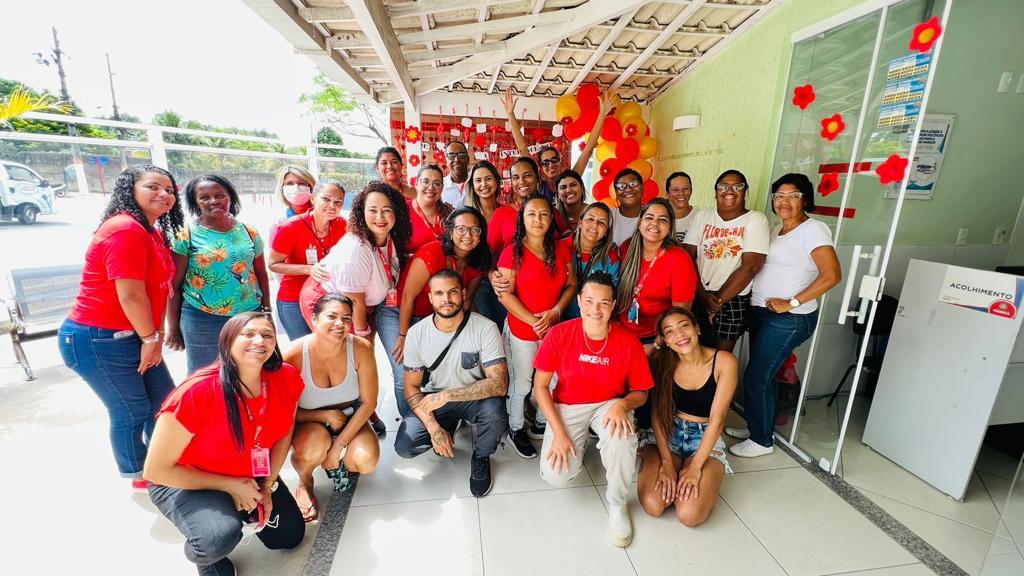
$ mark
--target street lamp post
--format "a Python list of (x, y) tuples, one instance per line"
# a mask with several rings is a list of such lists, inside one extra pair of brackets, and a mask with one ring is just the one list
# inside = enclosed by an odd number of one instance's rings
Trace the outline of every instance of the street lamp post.
[[(56, 64), (60, 82), (60, 95), (62, 100), (70, 103), (70, 97), (67, 86), (66, 75), (63, 64), (63, 59), (66, 54), (61, 50), (58, 35), (56, 28), (52, 27), (54, 44), (51, 55), (54, 63)], [(76, 143), (72, 143), (72, 154), (78, 190), (83, 193), (88, 193), (89, 189), (80, 146)], [(77, 129), (75, 124), (69, 122), (68, 127), (69, 136), (77, 137)], [(38, 63), (49, 65), (50, 61), (45, 58), (42, 53), (36, 53)]]

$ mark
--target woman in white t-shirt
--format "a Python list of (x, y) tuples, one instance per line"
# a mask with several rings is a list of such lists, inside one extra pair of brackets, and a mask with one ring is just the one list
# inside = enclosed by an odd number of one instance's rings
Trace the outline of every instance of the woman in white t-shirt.
[(673, 173), (667, 178), (665, 187), (669, 201), (672, 206), (675, 217), (675, 235), (678, 243), (682, 244), (696, 211), (690, 203), (692, 192), (692, 182), (690, 177), (686, 172), (678, 171)]
[(742, 457), (755, 457), (773, 452), (773, 430), (776, 402), (776, 374), (794, 349), (813, 335), (818, 315), (816, 298), (825, 294), (841, 280), (841, 270), (832, 241), (832, 234), (827, 225), (808, 216), (815, 208), (813, 185), (804, 174), (789, 173), (772, 183), (771, 203), (773, 212), (783, 220), (771, 231), (769, 251), (763, 267), (753, 282), (749, 328), (751, 336), (750, 357), (743, 380), (744, 408), (748, 429), (727, 428), (726, 432), (733, 436), (747, 439), (731, 447), (729, 452)]

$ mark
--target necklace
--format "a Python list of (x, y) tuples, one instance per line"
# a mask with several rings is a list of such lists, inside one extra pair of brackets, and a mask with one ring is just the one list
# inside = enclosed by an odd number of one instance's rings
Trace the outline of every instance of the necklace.
[(600, 355), (604, 351), (607, 346), (609, 339), (610, 334), (604, 338), (604, 342), (600, 349), (595, 351), (591, 347), (589, 342), (588, 337), (585, 331), (582, 327), (582, 321), (581, 323), (581, 330), (583, 337), (584, 343), (586, 347), (591, 354), (595, 356)]

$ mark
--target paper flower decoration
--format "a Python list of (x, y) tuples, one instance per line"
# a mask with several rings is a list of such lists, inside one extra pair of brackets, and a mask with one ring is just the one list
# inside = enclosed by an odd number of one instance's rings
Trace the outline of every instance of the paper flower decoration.
[(443, 164), (445, 159), (445, 156), (443, 152), (439, 151), (435, 151), (433, 155), (433, 159), (435, 163), (439, 164)]
[(821, 133), (821, 137), (832, 142), (845, 128), (845, 124), (842, 119), (841, 114), (834, 114), (833, 116), (826, 118), (821, 121), (822, 130)]
[(915, 50), (923, 53), (930, 51), (934, 43), (940, 36), (942, 32), (942, 28), (937, 17), (933, 16), (929, 20), (918, 25), (914, 28), (909, 46), (910, 50)]
[(411, 186), (415, 186), (416, 184), (416, 178), (415, 176), (411, 176), (409, 179), (409, 185)]
[(886, 184), (903, 181), (904, 176), (909, 162), (907, 158), (903, 158), (898, 155), (894, 154), (877, 167), (875, 171), (878, 175), (881, 183)]
[(422, 134), (421, 130), (416, 126), (408, 126), (405, 131), (405, 138), (407, 142), (411, 143), (415, 143), (420, 141)]
[(586, 142), (584, 141), (580, 141), (578, 144), (578, 148), (581, 152), (585, 149), (586, 145)]
[(839, 189), (839, 182), (838, 173), (825, 173), (822, 177), (817, 189), (819, 193), (822, 197), (826, 197)]
[(413, 167), (418, 167), (421, 161), (420, 155), (413, 154), (408, 157), (408, 164)]
[(545, 137), (545, 131), (539, 127), (532, 130), (531, 134), (535, 142), (541, 142)]
[(812, 84), (808, 84), (806, 85), (795, 87), (792, 103), (797, 106), (802, 110), (804, 110), (817, 98)]
[(478, 149), (483, 149), (487, 142), (485, 135), (477, 135), (474, 140), (474, 146)]

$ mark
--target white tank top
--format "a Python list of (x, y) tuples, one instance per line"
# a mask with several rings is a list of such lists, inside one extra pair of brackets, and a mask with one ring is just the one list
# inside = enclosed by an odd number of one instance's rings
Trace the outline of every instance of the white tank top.
[(311, 410), (353, 402), (359, 398), (358, 374), (355, 369), (352, 334), (346, 336), (348, 368), (345, 379), (341, 384), (329, 387), (319, 387), (314, 381), (310, 367), (310, 356), (308, 344), (310, 336), (302, 338), (303, 354), (301, 373), (305, 386), (298, 403), (299, 408)]

